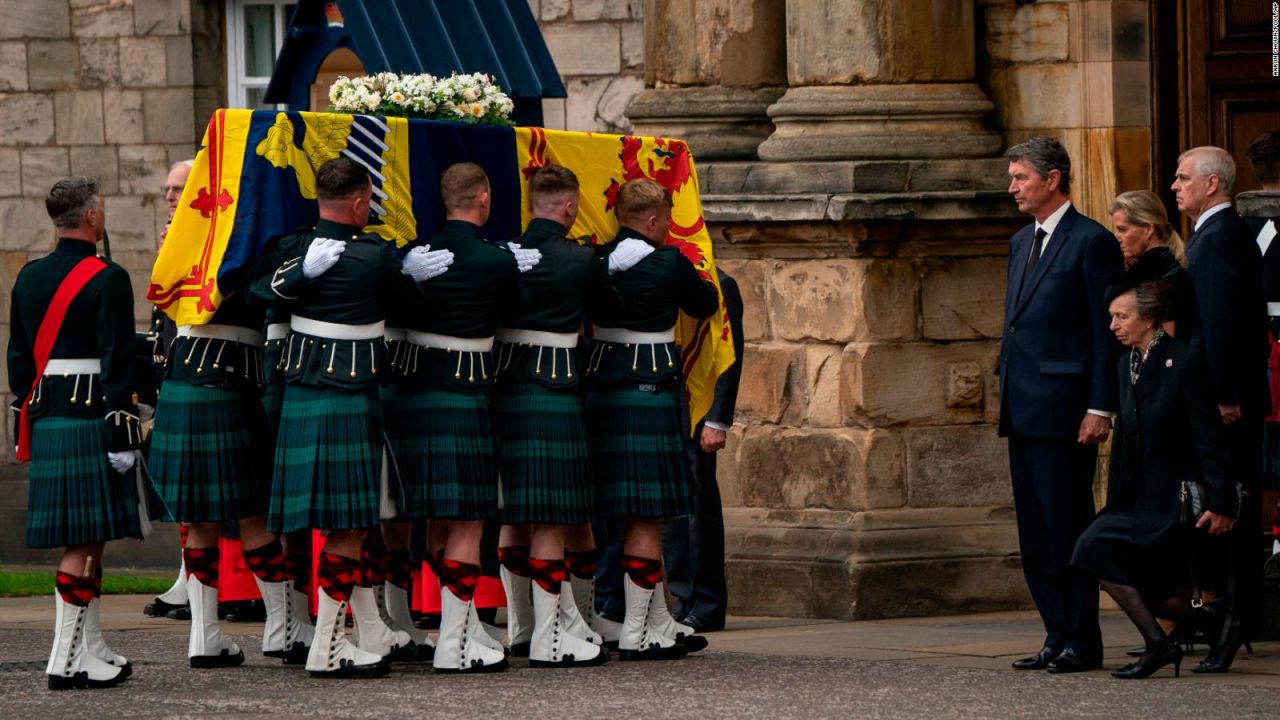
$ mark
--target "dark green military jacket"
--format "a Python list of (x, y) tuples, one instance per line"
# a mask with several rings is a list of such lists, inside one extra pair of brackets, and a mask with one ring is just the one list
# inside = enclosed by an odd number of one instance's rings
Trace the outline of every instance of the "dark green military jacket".
[[(454, 254), (454, 262), (445, 273), (420, 284), (425, 300), (418, 311), (405, 317), (411, 330), (461, 338), (488, 338), (494, 335), (501, 319), (520, 299), (520, 277), (514, 256), (505, 241), (491, 241), (481, 237), (479, 227), (466, 221), (448, 220), (438, 234), (426, 241), (432, 250), (451, 250)], [(491, 386), (496, 373), (492, 353), (436, 349), (424, 350), (415, 346), (404, 361), (403, 386), (442, 388), (465, 393), (481, 393)]]
[[(104, 261), (107, 265), (72, 300), (50, 354), (51, 359), (101, 359), (101, 374), (44, 377), (30, 404), (31, 418), (48, 415), (107, 418), (109, 451), (128, 450), (140, 444), (136, 427), (134, 302), (129, 274), (116, 263)], [(75, 265), (96, 253), (96, 246), (88, 241), (60, 238), (53, 253), (24, 265), (17, 278), (11, 295), (8, 373), (10, 386), (19, 407), (30, 391), (37, 374), (34, 347), (37, 331), (58, 288)]]
[(427, 242), (432, 250), (451, 250), (455, 260), (446, 273), (421, 284), (426, 301), (422, 310), (407, 316), (410, 328), (419, 331), (464, 338), (481, 338), (493, 336), (501, 318), (518, 299), (520, 277), (514, 256), (504, 241), (491, 241), (481, 237), (479, 227), (466, 221), (448, 220), (441, 231)]
[[(321, 219), (313, 229), (285, 237), (274, 243), (254, 265), (248, 290), (251, 300), (268, 305), (278, 304), (296, 317), (344, 325), (361, 325), (384, 322), (392, 307), (421, 307), (424, 298), (417, 284), (402, 272), (401, 262), (391, 247), (378, 235), (364, 232), (359, 228)], [(286, 382), (355, 390), (378, 384), (389, 370), (385, 343), (382, 338), (356, 341), (330, 339), (292, 331), (284, 346), (283, 360)], [(336, 264), (317, 278), (307, 280), (302, 274), (303, 259), (312, 240), (323, 237), (343, 240), (348, 244)]]
[[(609, 288), (608, 277), (592, 249), (566, 237), (567, 228), (553, 220), (534, 218), (517, 241), (523, 248), (539, 250), (542, 254), (540, 263), (520, 277), (522, 289), (518, 302), (512, 304), (502, 322), (504, 328), (575, 334), (581, 329), (585, 306), (591, 302), (593, 288)], [(536, 382), (551, 387), (572, 387), (580, 381), (577, 349), (549, 348), (523, 343), (501, 343), (497, 350), (501, 382)]]
[[(247, 344), (218, 338), (184, 336), (179, 335), (172, 344), (165, 363), (164, 379), (200, 386), (247, 392), (259, 391), (263, 382), (262, 343)], [(263, 326), (264, 310), (262, 305), (249, 302), (248, 293), (240, 291), (224, 298), (207, 324), (233, 327), (260, 332)]]
[[(714, 314), (719, 304), (719, 295), (714, 285), (701, 277), (693, 265), (675, 246), (664, 246), (649, 254), (630, 269), (609, 276), (619, 299), (618, 306), (588, 307), (594, 325), (644, 332), (660, 332), (673, 328), (681, 311), (695, 319), (707, 318)], [(589, 359), (589, 374), (596, 383), (622, 382), (659, 383), (678, 381), (681, 377), (679, 348), (674, 343), (644, 344), (639, 345), (597, 342)], [(644, 240), (642, 234), (623, 226), (614, 241), (597, 249), (601, 263), (607, 267), (608, 257), (622, 240), (632, 238)]]

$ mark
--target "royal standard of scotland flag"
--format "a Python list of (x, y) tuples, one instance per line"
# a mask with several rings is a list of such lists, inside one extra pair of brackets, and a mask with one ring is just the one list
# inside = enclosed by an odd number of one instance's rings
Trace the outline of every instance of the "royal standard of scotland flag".
[[(344, 155), (361, 162), (373, 176), (374, 199), (369, 230), (400, 246), (434, 233), (444, 221), (444, 210), (439, 191), (439, 175), (452, 163), (467, 161), (482, 165), (491, 182), (492, 216), (483, 231), (489, 238), (516, 238), (530, 218), (526, 189), (529, 177), (542, 164), (557, 163), (575, 171), (581, 186), (580, 213), (572, 234), (599, 243), (613, 239), (618, 225), (613, 210), (618, 189), (625, 181), (645, 177), (658, 181), (672, 193), (674, 206), (668, 243), (678, 246), (705, 278), (717, 284), (710, 239), (703, 220), (693, 159), (686, 142), (672, 139), (489, 126), (329, 113), (221, 110), (214, 112), (151, 277), (147, 297), (180, 325), (207, 323), (221, 300), (216, 278), (256, 259), (267, 241), (317, 220), (315, 172), (326, 161)], [(715, 381), (735, 360), (730, 327), (723, 306), (705, 322), (682, 317), (676, 329), (688, 386), (691, 419), (700, 419), (712, 405)]]

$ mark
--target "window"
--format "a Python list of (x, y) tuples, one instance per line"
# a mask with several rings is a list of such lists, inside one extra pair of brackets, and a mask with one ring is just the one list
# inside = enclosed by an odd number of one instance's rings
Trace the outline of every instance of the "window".
[(227, 7), (228, 106), (235, 108), (264, 109), (278, 106), (265, 104), (263, 100), (276, 59), (283, 44), (289, 23), (297, 3), (284, 0), (229, 0)]

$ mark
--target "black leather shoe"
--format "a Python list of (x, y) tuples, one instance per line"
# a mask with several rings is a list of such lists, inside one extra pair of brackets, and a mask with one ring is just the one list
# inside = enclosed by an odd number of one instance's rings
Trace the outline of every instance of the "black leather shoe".
[(1073, 648), (1068, 648), (1050, 662), (1046, 668), (1048, 672), (1058, 674), (1085, 672), (1102, 668), (1102, 662), (1100, 656), (1086, 656), (1079, 653)]
[(143, 611), (145, 616), (158, 618), (167, 617), (169, 613), (180, 608), (184, 609), (188, 606), (184, 604), (181, 605), (169, 603), (156, 596), (153, 601), (145, 606)]
[(230, 622), (262, 622), (266, 617), (265, 604), (260, 600), (250, 600), (246, 601), (233, 601), (225, 603), (219, 603), (220, 618)]
[(1191, 671), (1198, 674), (1209, 674), (1224, 673), (1229, 671), (1241, 647), (1246, 644), (1243, 639), (1240, 622), (1232, 622), (1224, 643), (1212, 647), (1208, 656)]
[(705, 621), (692, 615), (689, 615), (678, 621), (681, 623), (690, 626), (699, 634), (703, 633), (721, 631), (725, 629), (725, 620), (722, 618), (717, 621)]
[(1042, 670), (1046, 669), (1051, 661), (1057, 657), (1060, 651), (1056, 649), (1046, 646), (1035, 654), (1031, 656), (1017, 660), (1012, 663), (1012, 668), (1020, 670)]
[(705, 649), (709, 643), (707, 639), (697, 635), (689, 635), (679, 634), (676, 640), (677, 644), (681, 645), (691, 654)]
[(1167, 641), (1162, 645), (1146, 650), (1136, 662), (1113, 672), (1112, 676), (1119, 679), (1146, 679), (1163, 667), (1170, 664), (1174, 665), (1175, 677), (1180, 677), (1180, 667), (1183, 657), (1183, 652), (1181, 647), (1171, 641)]

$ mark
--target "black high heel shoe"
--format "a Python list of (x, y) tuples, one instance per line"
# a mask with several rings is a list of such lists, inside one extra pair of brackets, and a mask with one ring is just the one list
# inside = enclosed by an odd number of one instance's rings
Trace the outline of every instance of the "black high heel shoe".
[(1170, 664), (1174, 665), (1175, 677), (1180, 677), (1180, 667), (1183, 657), (1183, 649), (1177, 644), (1166, 641), (1164, 647), (1148, 650), (1142, 654), (1138, 661), (1113, 672), (1112, 676), (1119, 679), (1146, 679), (1160, 669)]
[(1207, 658), (1192, 669), (1193, 673), (1201, 674), (1220, 673), (1228, 672), (1232, 665), (1235, 657), (1243, 645), (1252, 654), (1251, 644), (1243, 639), (1240, 622), (1232, 622), (1224, 642), (1219, 646), (1213, 646)]

